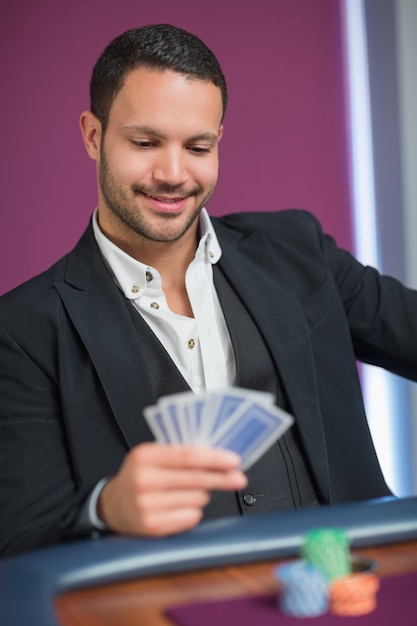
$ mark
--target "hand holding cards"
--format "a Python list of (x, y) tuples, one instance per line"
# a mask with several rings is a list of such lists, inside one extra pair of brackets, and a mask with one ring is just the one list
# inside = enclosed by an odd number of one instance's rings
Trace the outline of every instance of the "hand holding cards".
[(245, 471), (259, 459), (284, 433), (293, 424), (293, 418), (287, 413), (274, 405), (274, 396), (267, 393), (236, 388), (230, 388), (222, 391), (197, 394), (187, 392), (161, 398), (157, 405), (144, 409), (144, 415), (158, 443), (179, 445), (198, 444), (227, 449), (237, 453), (242, 459), (241, 469)]

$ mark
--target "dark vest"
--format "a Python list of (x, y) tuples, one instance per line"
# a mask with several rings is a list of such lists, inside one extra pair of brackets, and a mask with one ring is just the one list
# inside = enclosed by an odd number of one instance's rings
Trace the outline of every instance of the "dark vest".
[[(316, 493), (298, 433), (296, 423), (247, 471), (248, 485), (244, 490), (235, 493), (223, 492), (215, 492), (205, 511), (204, 519), (288, 509), (296, 509), (319, 504)], [(217, 265), (213, 265), (214, 283), (229, 331), (236, 361), (236, 386), (274, 393), (279, 406), (290, 412), (273, 363), (264, 341), (256, 325)], [(126, 301), (135, 326), (139, 332), (142, 349), (148, 364), (151, 383), (156, 398), (166, 395), (190, 390), (189, 386), (160, 342), (129, 301)]]

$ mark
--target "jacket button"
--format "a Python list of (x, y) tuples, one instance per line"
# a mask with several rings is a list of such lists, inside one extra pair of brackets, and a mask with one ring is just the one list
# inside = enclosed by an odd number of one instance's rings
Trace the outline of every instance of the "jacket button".
[(243, 499), (244, 503), (249, 506), (253, 506), (255, 504), (256, 500), (255, 496), (249, 493), (245, 493), (247, 494), (244, 494)]

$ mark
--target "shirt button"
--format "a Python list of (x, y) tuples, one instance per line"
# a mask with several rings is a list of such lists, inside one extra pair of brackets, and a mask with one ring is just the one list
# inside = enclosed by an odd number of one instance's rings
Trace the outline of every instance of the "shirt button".
[(150, 305), (150, 307), (154, 309), (158, 309), (160, 308), (158, 303), (156, 302), (152, 302)]
[(153, 278), (152, 274), (149, 270), (147, 271), (146, 272), (146, 278), (147, 282), (149, 282), (153, 280)]
[(135, 294), (139, 292), (140, 289), (139, 286), (135, 285), (134, 284), (131, 288), (131, 292)]
[(195, 341), (194, 339), (190, 339), (188, 342), (188, 347), (189, 349), (193, 349), (195, 346)]
[(253, 506), (254, 505), (256, 501), (256, 497), (253, 494), (247, 493), (245, 495), (244, 493), (243, 499), (244, 503), (249, 506)]

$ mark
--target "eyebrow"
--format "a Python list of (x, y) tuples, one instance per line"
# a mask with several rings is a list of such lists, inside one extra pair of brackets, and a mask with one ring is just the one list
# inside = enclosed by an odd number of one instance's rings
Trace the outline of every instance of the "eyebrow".
[[(126, 126), (122, 129), (129, 132), (135, 132), (139, 134), (142, 134), (159, 138), (164, 140), (168, 138), (165, 134), (151, 127), (147, 126), (142, 126), (135, 125), (131, 126)], [(209, 141), (213, 143), (217, 143), (218, 137), (215, 133), (205, 132), (188, 138), (188, 141)]]

